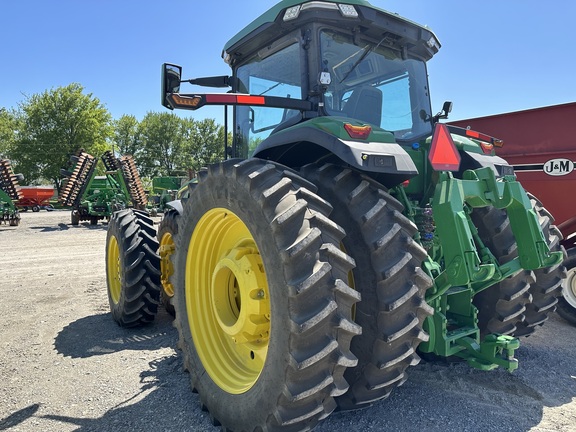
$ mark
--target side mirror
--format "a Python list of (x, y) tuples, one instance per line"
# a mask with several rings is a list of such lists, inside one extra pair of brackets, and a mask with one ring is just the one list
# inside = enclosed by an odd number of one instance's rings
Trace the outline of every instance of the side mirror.
[(180, 91), (180, 87), (182, 71), (182, 67), (174, 64), (164, 63), (162, 66), (162, 87), (161, 102), (164, 107), (171, 109), (174, 109), (167, 100), (166, 95), (173, 93), (177, 93)]

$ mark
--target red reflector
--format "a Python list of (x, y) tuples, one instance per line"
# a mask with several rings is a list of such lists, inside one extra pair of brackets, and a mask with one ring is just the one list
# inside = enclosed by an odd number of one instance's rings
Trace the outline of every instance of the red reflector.
[(230, 94), (206, 94), (205, 97), (207, 103), (218, 104), (230, 104), (253, 105), (265, 105), (265, 97), (261, 96), (240, 95)]
[(264, 105), (265, 103), (265, 98), (262, 96), (238, 96), (236, 101), (240, 104), (260, 105)]
[(444, 124), (437, 124), (434, 133), (429, 156), (429, 160), (433, 168), (438, 171), (458, 171), (459, 169), (461, 158), (448, 129), (448, 127)]
[(206, 94), (205, 97), (207, 103), (224, 104), (230, 103), (232, 104), (236, 102), (236, 95), (220, 94)]
[(492, 137), (472, 130), (466, 130), (466, 135), (473, 138), (491, 143), (493, 139)]
[(351, 124), (347, 123), (343, 125), (345, 129), (351, 138), (355, 139), (359, 139), (366, 140), (370, 134), (372, 130), (371, 126), (367, 125), (361, 126), (355, 126)]

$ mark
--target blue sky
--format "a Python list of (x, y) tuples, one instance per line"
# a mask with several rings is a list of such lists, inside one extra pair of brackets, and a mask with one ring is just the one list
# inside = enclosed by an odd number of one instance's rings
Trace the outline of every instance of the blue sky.
[[(141, 120), (147, 112), (161, 112), (165, 109), (160, 104), (160, 69), (163, 61), (182, 64), (186, 77), (228, 74), (229, 70), (220, 55), (223, 46), (236, 32), (274, 4), (276, 0), (209, 0), (0, 0), (0, 107), (14, 108), (28, 96), (75, 82), (79, 83), (102, 102), (116, 119), (125, 114), (130, 114)], [(453, 120), (576, 101), (576, 33), (573, 22), (576, 16), (576, 2), (561, 0), (538, 1), (534, 0), (433, 1), (427, 0), (371, 0), (374, 5), (407, 17), (434, 30), (442, 44), (441, 50), (429, 63), (430, 84), (434, 111), (438, 111), (445, 99), (454, 101)], [(222, 122), (221, 108), (209, 108), (182, 114), (196, 118), (213, 117)]]

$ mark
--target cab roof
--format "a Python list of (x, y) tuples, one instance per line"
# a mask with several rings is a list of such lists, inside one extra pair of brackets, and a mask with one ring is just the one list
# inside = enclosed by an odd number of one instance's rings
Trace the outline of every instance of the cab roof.
[[(327, 3), (357, 6), (360, 15), (359, 19), (370, 21), (363, 24), (374, 25), (378, 25), (374, 20), (374, 13), (379, 16), (385, 19), (391, 19), (395, 23), (400, 22), (405, 26), (415, 30), (420, 39), (434, 37), (435, 43), (430, 48), (428, 55), (421, 55), (427, 59), (431, 58), (440, 48), (440, 43), (432, 31), (426, 27), (402, 17), (399, 15), (374, 6), (366, 0), (344, 0), (340, 1), (330, 0), (315, 1), (313, 0), (282, 0), (253, 21), (239, 32), (226, 43), (221, 56), (228, 62), (227, 57), (233, 54), (241, 47), (256, 37), (261, 33), (267, 33), (267, 30), (275, 34), (281, 34), (282, 20), (283, 14), (288, 8), (309, 3)], [(368, 14), (372, 15), (369, 17), (364, 17)], [(292, 24), (289, 28), (293, 28)]]

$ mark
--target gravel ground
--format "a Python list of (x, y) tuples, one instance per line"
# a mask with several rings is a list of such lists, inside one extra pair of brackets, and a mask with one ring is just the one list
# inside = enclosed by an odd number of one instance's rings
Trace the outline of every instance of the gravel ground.
[[(0, 271), (0, 295), (5, 299), (0, 306), (0, 430), (61, 432), (72, 431), (218, 431), (200, 408), (197, 395), (191, 392), (176, 346), (177, 336), (169, 315), (161, 310), (154, 324), (142, 329), (121, 329), (111, 319), (107, 300), (104, 264), (106, 225), (91, 226), (85, 223), (75, 227), (69, 225), (70, 213), (65, 211), (43, 212), (24, 213), (19, 227), (0, 226), (0, 244), (3, 250)], [(409, 380), (388, 399), (362, 411), (332, 415), (315, 430), (324, 432), (357, 431), (576, 431), (576, 330), (554, 314), (536, 334), (524, 340), (517, 354), (521, 368), (512, 374), (502, 371), (485, 372), (474, 370), (461, 363), (423, 363), (411, 369)]]

